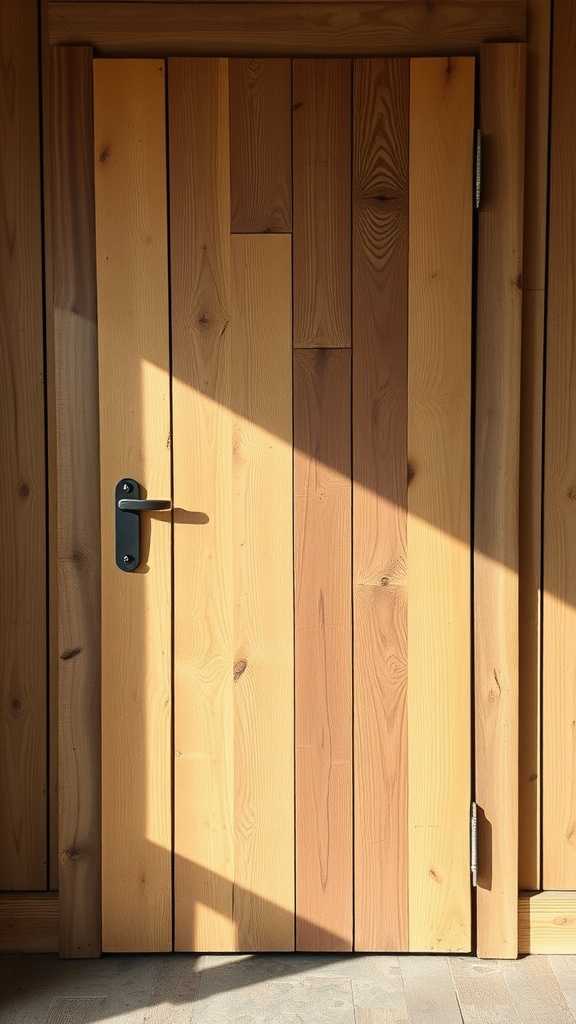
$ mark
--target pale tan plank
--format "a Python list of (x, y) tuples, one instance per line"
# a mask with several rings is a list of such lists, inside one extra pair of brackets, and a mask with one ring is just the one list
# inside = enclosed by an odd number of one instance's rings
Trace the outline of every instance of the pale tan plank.
[(286, 59), (262, 59), (249, 58), (231, 60), (229, 69), (230, 89), (231, 228), (233, 232), (279, 232), (290, 231), (292, 226), (292, 193), (291, 114), (292, 72), (291, 61)]
[(555, 16), (552, 89), (547, 343), (546, 356), (546, 407), (543, 558), (544, 577), (543, 622), (543, 753), (542, 776), (543, 817), (543, 889), (576, 889), (576, 689), (574, 685), (576, 666), (576, 447), (574, 443), (576, 424), (576, 239), (569, 211), (576, 188), (576, 152), (572, 141), (576, 132), (576, 22), (573, 4), (567, 0), (558, 4)]
[(518, 903), (519, 953), (576, 953), (576, 892), (547, 891), (531, 893), (526, 892), (520, 893)]
[(345, 60), (300, 59), (293, 62), (293, 126), (294, 138), (293, 173), (294, 207), (294, 347), (349, 347), (351, 343), (351, 256), (350, 252), (351, 206), (351, 61)]
[(234, 684), (232, 668), (232, 455), (231, 408), (229, 100), (228, 61), (218, 59), (170, 60), (169, 65), (170, 195), (172, 294), (174, 463), (175, 522), (174, 526), (175, 848), (175, 947), (180, 950), (234, 950), (236, 939), (233, 917), (234, 841)]
[(234, 912), (239, 950), (292, 950), (294, 943), (294, 698), (293, 632), (291, 308), (291, 238), (286, 235), (263, 235), (235, 235), (232, 239), (232, 269), (234, 322), (233, 367), (234, 437), (233, 451), (234, 525), (235, 833), (235, 889)]
[(59, 837), (60, 951), (65, 956), (100, 955), (100, 935), (100, 548), (98, 365), (97, 349), (92, 97), (93, 81), (91, 49), (69, 47), (52, 51), (51, 183), (54, 367), (57, 510), (58, 678)]
[(408, 365), (408, 460), (410, 465), (408, 495), (408, 844), (409, 944), (412, 951), (467, 951), (471, 943), (469, 852), (470, 758), (470, 546), (471, 306), (472, 210), (471, 197), (474, 103), (474, 61), (467, 58), (413, 60), (411, 64), (410, 124), (410, 213)]
[(527, 49), (527, 122), (530, 127), (526, 137), (522, 343), (520, 501), (521, 514), (519, 529), (520, 558), (519, 562), (520, 674), (519, 827), (519, 884), (522, 889), (540, 888), (541, 820), (541, 777), (540, 764), (541, 707), (540, 650), (542, 598), (541, 559), (542, 463), (545, 307), (548, 183), (549, 58), (551, 7), (550, 0), (528, 0)]
[(406, 567), (407, 427), (408, 173), (409, 67), (407, 60), (357, 60), (354, 66), (353, 303), (353, 477), (354, 654), (355, 948), (359, 950), (405, 950), (408, 944), (407, 791), (407, 652)]
[(46, 892), (44, 893), (22, 893), (0, 894), (0, 953), (14, 952), (33, 953), (55, 953), (59, 946), (59, 894)]
[(143, 519), (144, 563), (140, 572), (122, 573), (115, 565), (114, 489), (118, 480), (126, 475), (139, 481), (151, 498), (170, 498), (170, 407), (166, 199), (164, 63), (157, 60), (102, 60), (94, 64), (94, 116), (100, 414), (102, 565), (102, 946), (105, 951), (160, 951), (171, 947), (171, 682), (170, 659), (171, 613), (171, 514), (148, 516)]
[(0, 512), (3, 561), (0, 597), (0, 769), (2, 796), (0, 803), (0, 888), (5, 890), (44, 889), (47, 885), (47, 659), (46, 500), (42, 240), (38, 12), (35, 0), (24, 0), (20, 3), (3, 3), (0, 8), (0, 87), (1, 101), (0, 134), (0, 376), (4, 384), (0, 413), (0, 459), (2, 467), (3, 495)]
[(352, 949), (353, 918), (352, 731), (351, 484), (351, 361), (349, 351), (322, 350), (294, 352), (295, 665), (296, 729), (296, 948), (300, 950), (348, 950)]
[(518, 616), (519, 426), (520, 418), (523, 210), (526, 52), (522, 44), (492, 44), (482, 49), (480, 64), (480, 125), (490, 147), (483, 185), (484, 195), (478, 217), (478, 254), (476, 344), (474, 602), (475, 712), (475, 792), (479, 810), (479, 873), (477, 895), (477, 950), (479, 957), (517, 957), (518, 832), (518, 767), (519, 719)]
[(143, 55), (186, 54), (251, 56), (261, 52), (268, 56), (316, 54), (347, 55), (362, 53), (390, 55), (423, 53), (474, 52), (486, 39), (515, 40), (524, 38), (526, 23), (524, 0), (448, 0), (440, 4), (430, 4), (421, 0), (378, 3), (368, 0), (354, 4), (353, 11), (347, 2), (328, 1), (316, 4), (294, 3), (121, 3), (51, 3), (48, 10), (50, 43), (75, 44), (80, 40), (95, 47), (102, 54)]

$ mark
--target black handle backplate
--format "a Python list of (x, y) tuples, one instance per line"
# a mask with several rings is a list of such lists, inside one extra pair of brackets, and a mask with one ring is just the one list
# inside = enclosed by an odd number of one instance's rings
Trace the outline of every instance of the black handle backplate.
[(119, 500), (124, 499), (140, 499), (140, 485), (136, 480), (129, 478), (124, 478), (118, 481), (115, 490), (116, 553), (116, 563), (119, 569), (125, 572), (133, 572), (140, 565), (140, 517), (137, 512), (124, 510), (119, 507)]

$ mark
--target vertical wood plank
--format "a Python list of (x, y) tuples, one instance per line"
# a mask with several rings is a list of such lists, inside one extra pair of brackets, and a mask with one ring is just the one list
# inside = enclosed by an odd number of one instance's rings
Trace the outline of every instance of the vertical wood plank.
[(0, 888), (6, 890), (44, 889), (47, 885), (47, 706), (45, 430), (42, 262), (38, 12), (36, 0), (25, 0), (21, 3), (2, 3), (0, 12), (0, 376), (4, 383), (0, 422), (0, 458), (4, 474), (0, 521), (3, 551), (2, 586), (0, 592), (0, 775), (3, 795), (0, 804)]
[(482, 48), (480, 64), (480, 127), (490, 145), (485, 162), (482, 203), (478, 217), (478, 258), (476, 347), (474, 597), (475, 716), (476, 799), (479, 809), (479, 873), (477, 893), (477, 954), (483, 957), (517, 958), (518, 948), (518, 738), (519, 718), (518, 617), (519, 441), (520, 403), (526, 52), (522, 44), (492, 44)]
[(576, 402), (574, 398), (576, 386), (576, 242), (570, 213), (576, 192), (576, 155), (573, 142), (576, 125), (576, 6), (573, 0), (561, 0), (555, 6), (552, 87), (548, 296), (544, 513), (543, 702), (543, 889), (576, 889), (576, 694), (573, 681), (576, 669), (576, 523), (574, 512), (576, 489)]
[(291, 60), (285, 59), (236, 58), (230, 61), (230, 123), (232, 232), (290, 232), (292, 223), (291, 150)]
[(474, 114), (474, 60), (470, 58), (425, 58), (411, 61), (410, 134), (409, 354), (408, 359), (408, 454), (411, 480), (408, 490), (408, 726), (409, 942), (411, 951), (469, 951), (471, 943), (469, 847), (471, 691), (470, 684), (470, 653), (471, 291), (472, 213), (471, 194)]
[(351, 62), (347, 60), (297, 59), (293, 66), (293, 130), (294, 250), (294, 347), (346, 347), (351, 345), (351, 269), (350, 265), (351, 195)]
[(168, 312), (164, 62), (157, 60), (95, 60), (94, 65), (94, 114), (100, 418), (102, 615), (102, 941), (104, 951), (159, 951), (171, 949), (171, 829), (171, 514), (148, 516), (142, 521), (144, 561), (140, 571), (125, 574), (116, 567), (114, 497), (116, 482), (126, 475), (139, 481), (150, 497), (171, 498), (169, 345)]
[(234, 682), (232, 670), (232, 472), (230, 292), (230, 206), (228, 61), (221, 59), (178, 59), (169, 61), (170, 213), (171, 230), (175, 537), (174, 541), (175, 877), (175, 947), (179, 950), (233, 950), (237, 945), (233, 919), (234, 895)]
[(51, 255), (53, 278), (53, 357), (56, 429), (57, 552), (58, 672), (59, 844), (60, 953), (64, 956), (94, 956), (100, 953), (100, 516), (99, 475), (98, 355), (97, 346), (93, 144), (93, 92), (92, 51), (88, 48), (57, 48), (52, 52), (51, 106)]
[(233, 364), (234, 428), (233, 462), (234, 520), (235, 838), (235, 889), (234, 912), (239, 950), (289, 950), (294, 948), (294, 728), (292, 408), (291, 239), (284, 235), (237, 235), (232, 237), (232, 269), (234, 324)]
[(296, 949), (315, 951), (352, 949), (353, 918), (352, 733), (351, 493), (351, 438), (350, 434), (351, 368), (349, 351), (326, 350), (294, 352), (295, 657), (296, 839)]
[(522, 369), (520, 429), (520, 463), (519, 594), (520, 641), (519, 654), (520, 702), (519, 797), (519, 889), (539, 889), (541, 884), (541, 674), (540, 670), (542, 614), (541, 545), (544, 366), (545, 305), (548, 184), (549, 60), (551, 5), (550, 0), (528, 0), (526, 105), (529, 130), (526, 135), (522, 344)]
[(355, 948), (359, 950), (406, 950), (408, 941), (406, 828), (407, 772), (406, 696), (407, 678), (406, 541), (408, 200), (409, 63), (404, 60), (361, 60), (354, 64), (353, 335), (353, 487), (355, 866)]

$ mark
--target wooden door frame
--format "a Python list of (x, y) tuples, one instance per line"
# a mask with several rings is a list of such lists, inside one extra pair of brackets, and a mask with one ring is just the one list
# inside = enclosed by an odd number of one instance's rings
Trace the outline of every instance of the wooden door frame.
[[(477, 0), (462, 7), (462, 0), (437, 7), (415, 3), (355, 3), (346, 30), (336, 29), (333, 15), (344, 4), (331, 4), (327, 22), (312, 2), (291, 19), (290, 4), (168, 4), (53, 3), (49, 7), (48, 33), (51, 44), (51, 102), (47, 138), (47, 250), (52, 288), (47, 306), (52, 313), (51, 391), (56, 409), (52, 485), (56, 488), (59, 700), (59, 950), (64, 957), (100, 955), (100, 723), (99, 719), (100, 591), (97, 335), (93, 188), (92, 55), (223, 54), (272, 56), (279, 53), (366, 54), (368, 37), (371, 55), (474, 53), (479, 57), (482, 91), (480, 121), (491, 124), (490, 165), (502, 165), (517, 187), (504, 194), (496, 193), (478, 220), (478, 286), (477, 337), (486, 345), (485, 358), (477, 359), (475, 420), (477, 438), (484, 422), (505, 446), (504, 472), (477, 450), (475, 528), (481, 531), (484, 551), (507, 552), (508, 570), (495, 562), (485, 588), (475, 589), (474, 618), (481, 612), (483, 628), (476, 631), (475, 654), (482, 648), (482, 663), (511, 669), (506, 679), (476, 680), (476, 790), (485, 793), (484, 816), (490, 824), (493, 876), (477, 906), (477, 943), (481, 956), (517, 956), (518, 740), (518, 515), (506, 514), (511, 505), (518, 510), (520, 383), (520, 331), (523, 183), (523, 130), (510, 138), (498, 113), (501, 95), (508, 97), (507, 117), (524, 98), (520, 68), (524, 63), (525, 9), (522, 0)], [(517, 297), (509, 288), (501, 303), (489, 301), (493, 252), (501, 251), (502, 281), (519, 281)], [(497, 31), (507, 44), (482, 44)], [(516, 587), (509, 588), (509, 568), (516, 572)], [(255, 24), (266, 26), (253, 44)], [(81, 38), (87, 45), (70, 45)], [(209, 30), (203, 18), (213, 19)]]

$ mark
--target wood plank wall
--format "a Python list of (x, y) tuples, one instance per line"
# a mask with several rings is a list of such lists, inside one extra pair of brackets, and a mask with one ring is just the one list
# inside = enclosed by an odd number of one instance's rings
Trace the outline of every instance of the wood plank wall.
[[(0, 718), (0, 774), (3, 781), (18, 778), (18, 800), (4, 800), (0, 814), (2, 836), (0, 888), (44, 890), (58, 879), (58, 867), (47, 853), (54, 848), (54, 799), (48, 800), (47, 754), (54, 765), (53, 710), (47, 683), (47, 637), (46, 508), (53, 508), (58, 476), (54, 458), (49, 459), (49, 507), (46, 490), (45, 361), (43, 333), (41, 114), (39, 23), (49, 43), (86, 41), (102, 52), (214, 52), (279, 54), (321, 52), (474, 52), (485, 38), (525, 39), (525, 13), (523, 0), (459, 0), (438, 6), (408, 0), (386, 3), (358, 1), (292, 5), (288, 2), (194, 4), (106, 2), (50, 3), (46, 0), (2, 3), (0, 16), (2, 145), (0, 152), (0, 201), (3, 210), (0, 261), (0, 357), (9, 386), (0, 413), (0, 457), (7, 486), (0, 513), (6, 553), (0, 609), (2, 664)], [(539, 888), (539, 686), (542, 400), (546, 258), (546, 224), (550, 0), (528, 0), (527, 162), (524, 271), (521, 442), (520, 593), (521, 735), (520, 758), (520, 886)], [(68, 775), (60, 790), (69, 796), (67, 807), (80, 807), (78, 832), (68, 811), (63, 811), (60, 853), (62, 887), (66, 871), (81, 879), (82, 897), (71, 882), (69, 905), (87, 905), (98, 875), (98, 803), (94, 689), (97, 667), (92, 659), (83, 663), (77, 649), (98, 652), (86, 618), (70, 631), (65, 629), (59, 640), (60, 669), (78, 681), (85, 697), (73, 706), (62, 690), (60, 700), (69, 734), (82, 737), (88, 770), (76, 777), (76, 793), (65, 751), (61, 751), (60, 770)], [(77, 547), (73, 524), (69, 524), (58, 596), (66, 595), (66, 573), (77, 589), (77, 612), (98, 608), (98, 589), (92, 569), (99, 552)], [(63, 299), (72, 331), (94, 329), (94, 301), (90, 282), (77, 282)], [(99, 927), (75, 934), (77, 920), (64, 927), (63, 950), (98, 951)], [(304, 305), (301, 312), (302, 336), (329, 330), (338, 335), (338, 323), (308, 322)], [(289, 197), (270, 194), (270, 217), (285, 219)], [(554, 64), (567, 66), (573, 58), (572, 36), (567, 32)], [(566, 24), (570, 25), (571, 0), (554, 0)], [(89, 387), (92, 352), (77, 369)], [(86, 413), (88, 430), (98, 429), (94, 404)], [(93, 525), (97, 522), (97, 497), (85, 510)], [(264, 118), (267, 112), (256, 94), (252, 113)], [(555, 153), (567, 131), (561, 122), (554, 138)], [(53, 308), (50, 275), (46, 275), (47, 309)], [(67, 228), (68, 239), (81, 229), (81, 218)], [(285, 142), (281, 124), (277, 125), (279, 149)], [(338, 320), (338, 311), (327, 303), (325, 312)], [(88, 593), (88, 606), (78, 599)]]

